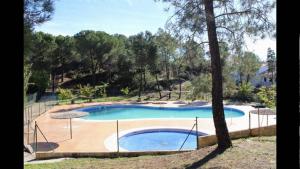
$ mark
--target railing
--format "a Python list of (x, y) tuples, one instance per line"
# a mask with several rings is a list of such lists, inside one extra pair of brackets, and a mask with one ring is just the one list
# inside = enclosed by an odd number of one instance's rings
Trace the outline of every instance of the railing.
[(30, 145), (30, 143), (33, 147), (36, 142), (36, 130), (39, 130), (42, 134), (44, 138), (46, 138), (38, 126), (31, 126), (36, 118), (43, 114), (53, 107), (56, 104), (57, 100), (55, 95), (47, 95), (49, 96), (44, 96), (38, 101), (40, 102), (33, 102), (29, 104), (24, 106), (24, 113), (23, 111), (24, 119), (24, 141), (24, 145)]
[[(38, 125), (36, 121), (35, 120), (34, 134), (34, 138), (35, 152), (39, 151), (38, 150), (38, 145), (37, 138), (38, 130), (42, 135), (44, 139), (45, 139), (48, 144), (49, 142), (42, 131), (41, 130)], [(50, 146), (52, 145), (50, 144), (49, 144)]]
[(37, 102), (32, 102), (29, 104), (28, 102), (24, 107), (24, 126), (28, 124), (28, 122), (32, 123), (34, 119), (35, 119), (44, 113), (48, 110), (52, 108), (57, 102), (56, 96), (54, 95), (50, 96), (44, 96)]
[(197, 118), (198, 118), (197, 116), (194, 124), (191, 130), (190, 130), (188, 135), (187, 136), (179, 149), (180, 152), (182, 148), (190, 135), (196, 125), (196, 141), (197, 145), (196, 149), (199, 149), (198, 134), (198, 124), (197, 120), (198, 122)]
[[(180, 147), (178, 151), (181, 151), (187, 140), (193, 131), (194, 128), (196, 128), (196, 149), (199, 149), (200, 148), (198, 138), (198, 117), (196, 117), (195, 121), (192, 127), (189, 131), (188, 135), (187, 136)], [(119, 157), (120, 150), (119, 137), (119, 120), (116, 120), (116, 149), (117, 147), (116, 152)]]

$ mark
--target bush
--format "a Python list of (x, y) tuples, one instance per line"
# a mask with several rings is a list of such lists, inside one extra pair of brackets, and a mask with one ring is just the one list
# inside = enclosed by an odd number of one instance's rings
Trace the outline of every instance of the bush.
[(73, 99), (72, 98), (74, 97), (70, 89), (66, 89), (58, 88), (57, 91), (59, 100)]
[(240, 101), (247, 101), (249, 102), (254, 100), (254, 96), (253, 92), (254, 88), (250, 83), (243, 83), (245, 84), (241, 84), (241, 85), (238, 89), (238, 91), (235, 96), (235, 100), (236, 99)]
[(223, 86), (223, 94), (224, 98), (231, 98), (235, 96), (238, 91), (238, 89), (234, 81), (230, 79), (223, 82), (224, 85)]
[(129, 94), (129, 88), (127, 87), (125, 88), (123, 88), (120, 90), (122, 94), (127, 95)]
[(211, 94), (212, 88), (212, 79), (211, 74), (203, 74), (197, 77), (191, 82), (192, 86), (192, 90), (191, 95), (190, 95), (187, 97), (193, 100), (198, 99), (202, 99), (209, 98)]
[(105, 84), (97, 86), (95, 86), (95, 97), (107, 97), (106, 88), (107, 90), (108, 85), (106, 82)]
[(48, 87), (50, 83), (49, 74), (45, 71), (34, 71), (33, 70), (32, 75), (30, 78), (30, 82), (36, 84), (34, 85), (38, 86), (38, 90), (41, 92), (45, 91)]
[(95, 93), (95, 89), (92, 87), (88, 85), (83, 87), (82, 86), (78, 86), (81, 88), (79, 88), (79, 92), (81, 96), (90, 97), (92, 97)]
[(276, 93), (275, 86), (270, 86), (272, 87), (263, 87), (259, 88), (259, 92), (257, 93), (259, 101), (263, 104), (270, 108), (274, 108), (275, 107), (276, 97)]

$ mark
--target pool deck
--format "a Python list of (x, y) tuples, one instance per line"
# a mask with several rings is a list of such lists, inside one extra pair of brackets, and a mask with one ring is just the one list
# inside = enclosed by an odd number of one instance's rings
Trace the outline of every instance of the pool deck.
[[(49, 152), (108, 152), (116, 150), (108, 145), (114, 145), (112, 138), (115, 138), (117, 129), (116, 124), (116, 120), (102, 121), (93, 121), (78, 119), (73, 119), (72, 124), (73, 138), (70, 139), (69, 119), (53, 119), (50, 117), (51, 113), (61, 110), (66, 110), (96, 105), (126, 104), (130, 104), (130, 102), (126, 102), (114, 102), (88, 103), (69, 105), (65, 105), (55, 106), (42, 115), (37, 118), (36, 121), (39, 127), (49, 142), (53, 143), (52, 147), (42, 145), (38, 147), (38, 151)], [(189, 130), (191, 129), (196, 119), (138, 119), (136, 120), (119, 120), (119, 133), (126, 133), (131, 130), (149, 128), (155, 128), (159, 127), (170, 128), (183, 128)], [(249, 111), (254, 109), (253, 107), (249, 106), (226, 105), (226, 107), (236, 108), (245, 112), (245, 116), (226, 119), (227, 125), (229, 131), (235, 131), (249, 128)], [(214, 123), (212, 118), (198, 118), (198, 130), (210, 135), (215, 133)], [(138, 105), (164, 107), (205, 106), (212, 106), (209, 104), (204, 104), (200, 103), (192, 104), (176, 104), (176, 101), (163, 101), (168, 104), (154, 104), (150, 103), (146, 104), (140, 104)], [(258, 126), (258, 115), (255, 114), (251, 114), (251, 128), (254, 128)], [(268, 115), (268, 125), (276, 124), (276, 115)], [(267, 116), (265, 115), (260, 115), (260, 119), (262, 124), (261, 126), (266, 126)], [(40, 133), (38, 133), (38, 142), (44, 143), (46, 142)], [(23, 138), (27, 141), (27, 136)], [(35, 124), (31, 124), (33, 129), (34, 125)]]

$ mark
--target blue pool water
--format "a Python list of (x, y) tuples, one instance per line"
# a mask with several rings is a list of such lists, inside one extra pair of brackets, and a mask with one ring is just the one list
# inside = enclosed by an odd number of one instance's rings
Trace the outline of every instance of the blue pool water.
[[(195, 118), (196, 116), (200, 118), (213, 118), (212, 111), (212, 107), (175, 107), (177, 108), (171, 107), (155, 107), (131, 105), (111, 105), (109, 106), (96, 106), (77, 109), (78, 111), (82, 111), (89, 112), (89, 116), (82, 117), (82, 119), (91, 120), (112, 120), (133, 119), (137, 119), (158, 118)], [(243, 112), (239, 110), (231, 108), (224, 108), (225, 118), (239, 117), (244, 116)]]
[[(121, 137), (119, 141), (120, 147), (125, 149), (129, 151), (144, 151), (167, 150), (179, 150), (187, 136), (188, 136), (189, 131), (187, 130), (173, 129), (150, 129), (148, 130), (144, 130), (127, 134), (127, 135)], [(181, 150), (191, 150), (196, 149), (196, 133), (192, 132), (189, 136), (182, 148)], [(206, 135), (203, 133), (198, 133), (198, 135)]]

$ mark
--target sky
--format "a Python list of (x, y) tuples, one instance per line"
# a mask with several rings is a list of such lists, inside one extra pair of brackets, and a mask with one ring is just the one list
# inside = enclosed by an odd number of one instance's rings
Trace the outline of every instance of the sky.
[[(143, 32), (147, 30), (153, 33), (153, 34), (157, 32), (158, 28), (164, 28), (166, 20), (174, 13), (171, 11), (167, 12), (163, 10), (169, 6), (167, 3), (157, 2), (153, 0), (56, 0), (54, 4), (55, 10), (51, 20), (40, 25), (35, 28), (36, 31), (41, 31), (55, 35), (67, 35), (71, 36), (83, 30), (87, 30), (104, 31), (110, 34), (116, 34), (114, 33), (122, 34), (127, 36), (134, 35), (140, 32)], [(257, 40), (254, 44), (250, 38), (246, 38), (247, 50), (253, 52), (259, 56), (261, 60), (266, 60), (267, 50), (269, 47), (276, 52), (276, 39)]]

